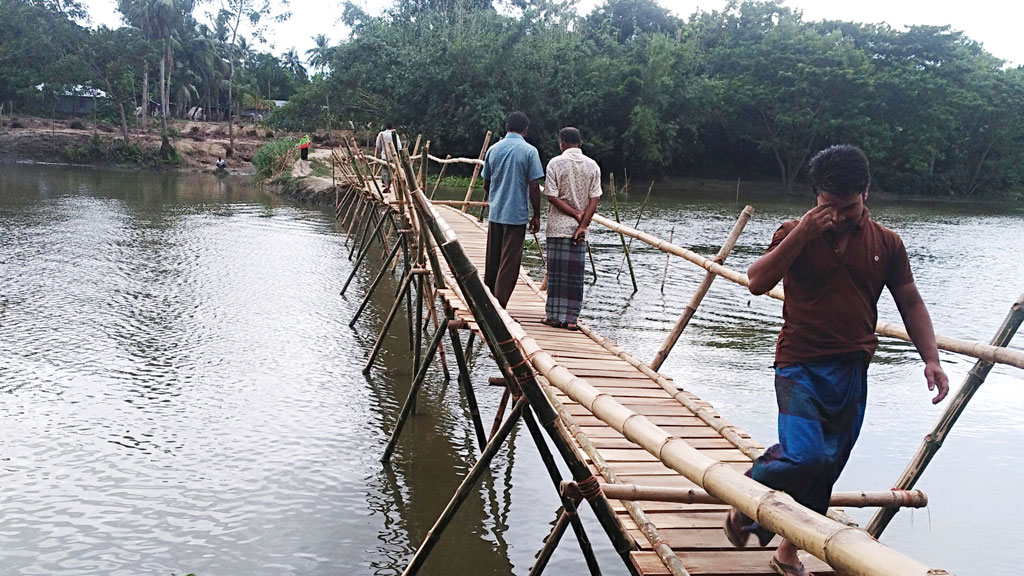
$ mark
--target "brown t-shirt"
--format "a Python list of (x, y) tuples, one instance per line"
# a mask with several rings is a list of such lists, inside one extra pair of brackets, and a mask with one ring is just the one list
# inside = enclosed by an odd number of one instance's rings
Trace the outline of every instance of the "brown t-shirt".
[[(903, 242), (896, 233), (870, 219), (866, 206), (862, 217), (852, 230), (844, 251), (840, 254), (835, 236), (829, 233), (808, 242), (783, 277), (785, 300), (783, 308), (784, 322), (777, 341), (776, 364), (781, 365), (859, 357), (869, 362), (879, 342), (874, 332), (877, 321), (877, 305), (883, 286), (898, 287), (914, 281)], [(773, 251), (797, 225), (798, 221), (783, 223), (776, 232), (766, 253)]]

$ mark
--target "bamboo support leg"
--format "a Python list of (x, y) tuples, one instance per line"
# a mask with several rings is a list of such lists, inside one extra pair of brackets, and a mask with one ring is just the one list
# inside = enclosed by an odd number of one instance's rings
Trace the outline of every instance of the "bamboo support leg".
[[(638, 292), (638, 287), (635, 276), (627, 243), (623, 234), (619, 233), (620, 239), (624, 253), (624, 257), (629, 265), (629, 270), (633, 287), (633, 293)], [(618, 208), (614, 179), (614, 175), (611, 175), (611, 192), (613, 203), (613, 207), (616, 223), (621, 224)]]
[[(650, 364), (651, 368), (656, 371), (659, 369), (676, 343), (714, 281), (717, 275), (708, 271), (670, 333)], [(753, 213), (753, 207), (749, 205), (745, 207), (730, 233), (713, 260), (719, 265), (723, 264), (735, 245), (746, 224)]]
[(463, 351), (458, 333), (458, 322), (449, 321), (448, 325), (449, 333), (458, 369), (458, 380), (464, 391), (479, 445), (482, 451), (486, 445), (487, 439), (483, 427), (478, 405), (469, 375), (469, 369)]
[(345, 244), (347, 245), (352, 236), (352, 231), (356, 224), (360, 219), (360, 215), (364, 212), (366, 207), (369, 203), (369, 201), (363, 199), (362, 194), (360, 194), (359, 200), (354, 210), (351, 218), (349, 222), (346, 234), (346, 240)]
[(591, 244), (588, 240), (586, 244), (587, 248), (587, 251), (594, 280), (596, 284), (597, 278), (597, 274), (591, 247)]
[(506, 386), (496, 412), (490, 433), (490, 438), (493, 438), (500, 426), (503, 418), (506, 407), (511, 395), (510, 389)]
[(410, 414), (414, 411), (416, 396), (425, 379), (427, 370), (435, 352), (440, 345), (444, 335), (445, 330), (436, 330), (425, 356), (422, 364), (417, 370), (406, 400), (381, 460), (384, 463), (388, 463), (400, 437), (401, 431)]
[[(948, 404), (944, 412), (931, 432), (927, 435), (913, 458), (895, 485), (894, 489), (908, 490), (913, 488), (934, 456), (941, 447), (946, 437), (976, 391), (980, 388), (994, 364), (983, 360), (978, 360), (969, 372), (956, 396)], [(1024, 293), (1022, 293), (1011, 308), (1003, 323), (991, 342), (992, 346), (1007, 347), (1024, 320)], [(879, 509), (871, 519), (865, 530), (877, 539), (900, 509)]]
[(543, 462), (555, 487), (559, 494), (564, 508), (570, 515), (569, 519), (574, 531), (590, 572), (592, 576), (600, 576), (601, 572), (588, 537), (577, 512), (575, 504), (571, 498), (561, 493), (561, 485), (562, 477), (552, 454), (549, 449), (545, 438), (529, 407), (523, 411), (523, 418), (534, 441)]
[(367, 243), (367, 236), (373, 222), (377, 221), (376, 214), (376, 210), (374, 206), (368, 202), (367, 205), (368, 206), (367, 213), (364, 218), (366, 222), (361, 233), (358, 241), (352, 244), (348, 257), (351, 261), (357, 247), (364, 247)]
[(416, 308), (415, 333), (414, 360), (413, 366), (417, 371), (420, 367), (423, 332), (424, 287), (424, 275), (417, 275), (416, 282), (417, 300)]
[(399, 288), (399, 294), (391, 308), (383, 326), (376, 340), (369, 357), (363, 369), (363, 374), (368, 374), (372, 368), (372, 364), (382, 348), (384, 337), (391, 325), (403, 300), (408, 294), (412, 284), (413, 276), (419, 272), (411, 271), (405, 277)]
[[(346, 280), (340, 292), (340, 295), (344, 295), (350, 283), (354, 277), (357, 271), (363, 262), (373, 242), (367, 241), (363, 246), (350, 274)], [(386, 219), (381, 217), (374, 231), (379, 231)]]
[(418, 573), (426, 559), (455, 515), (460, 506), (473, 491), (477, 482), (482, 475), (489, 470), (489, 465), (500, 448), (514, 429), (526, 404), (526, 399), (519, 399), (512, 409), (512, 413), (505, 423), (492, 438), (480, 456), (458, 488), (450, 501), (426, 536), (403, 573), (403, 576), (412, 576)]
[(475, 333), (471, 331), (469, 337), (467, 338), (467, 342), (464, 354), (466, 358), (470, 358), (472, 355), (473, 346), (475, 341)]
[(562, 506), (559, 511), (559, 515), (548, 536), (543, 547), (536, 557), (534, 564), (530, 569), (528, 576), (541, 576), (555, 550), (569, 525), (570, 512)]
[(389, 255), (383, 263), (377, 275), (367, 290), (365, 295), (358, 309), (349, 323), (349, 327), (353, 327), (356, 322), (368, 303), (377, 287), (385, 275), (390, 265), (391, 261), (396, 258), (401, 242), (396, 242)]
[[(671, 254), (666, 254), (665, 265), (663, 271), (663, 276), (660, 291), (664, 294), (664, 289), (671, 258)], [(674, 227), (670, 230), (669, 241), (670, 245), (673, 241), (674, 235)]]

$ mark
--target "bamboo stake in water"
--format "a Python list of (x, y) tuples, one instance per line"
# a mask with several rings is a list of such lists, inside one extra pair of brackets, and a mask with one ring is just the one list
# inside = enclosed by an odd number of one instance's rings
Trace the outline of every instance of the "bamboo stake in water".
[[(664, 294), (665, 281), (666, 283), (668, 269), (670, 264), (671, 256), (672, 255), (666, 254), (666, 260), (663, 272), (663, 276), (660, 291)], [(674, 231), (674, 225), (670, 231), (669, 243), (673, 243)]]
[[(633, 293), (637, 292), (638, 288), (631, 261), (627, 244), (623, 234), (619, 233), (620, 240), (624, 251), (625, 258), (629, 264), (629, 268), (633, 289)], [(616, 223), (621, 224), (619, 216), (614, 175), (613, 173), (609, 175), (614, 214)]]
[[(633, 228), (635, 229), (639, 229), (639, 225), (644, 211), (647, 205), (655, 182), (652, 181), (649, 187), (644, 201), (642, 204), (638, 213), (636, 222)], [(625, 261), (628, 250), (624, 254), (617, 271), (616, 278), (617, 280), (621, 273), (622, 267)], [(627, 243), (627, 248), (631, 248), (633, 238), (631, 236)]]
[[(971, 370), (956, 395), (949, 403), (933, 430), (927, 435), (913, 458), (895, 485), (896, 489), (908, 490), (913, 488), (934, 456), (941, 447), (945, 439), (975, 393), (983, 383), (993, 366), (992, 362), (979, 360)], [(1017, 299), (991, 343), (994, 346), (1007, 347), (1024, 319), (1024, 292)], [(895, 515), (896, 509), (881, 509), (873, 516), (866, 529), (869, 534), (878, 538)]]
[[(656, 354), (650, 365), (656, 371), (660, 368), (699, 306), (717, 276), (709, 270), (684, 310), (670, 334)], [(748, 205), (744, 209), (726, 240), (713, 260), (719, 265), (723, 264), (734, 246), (743, 229), (753, 213), (753, 207)]]
[[(465, 198), (466, 203), (471, 200), (474, 186), (481, 170), (481, 165), (478, 164), (474, 166), (473, 174), (469, 184)], [(487, 149), (492, 135), (492, 131), (487, 131), (484, 140), (478, 159), (482, 162), (484, 160)], [(464, 213), (467, 210), (467, 206), (463, 205), (461, 209)]]
[[(448, 164), (447, 163), (443, 163), (430, 195), (430, 199), (433, 200), (434, 197), (442, 179)], [(446, 155), (446, 160), (451, 160), (451, 154)]]

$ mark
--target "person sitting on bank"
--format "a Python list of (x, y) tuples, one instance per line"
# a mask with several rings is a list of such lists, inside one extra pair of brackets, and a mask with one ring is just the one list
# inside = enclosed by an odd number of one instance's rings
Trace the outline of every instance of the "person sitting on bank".
[(222, 158), (218, 158), (218, 160), (216, 164), (217, 169), (221, 170), (226, 169), (227, 165), (226, 161)]
[(600, 168), (595, 161), (584, 155), (581, 149), (582, 142), (580, 132), (575, 127), (565, 127), (559, 131), (558, 144), (562, 154), (551, 159), (547, 165), (545, 195), (550, 203), (546, 227), (548, 288), (545, 308), (546, 316), (542, 323), (554, 327), (578, 330), (578, 317), (583, 304), (586, 246), (586, 233), (602, 193)]

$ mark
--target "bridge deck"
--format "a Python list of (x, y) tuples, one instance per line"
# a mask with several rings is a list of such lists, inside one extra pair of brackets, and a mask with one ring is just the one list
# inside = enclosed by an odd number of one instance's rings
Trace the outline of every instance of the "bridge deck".
[[(539, 322), (545, 317), (543, 292), (523, 272), (506, 310), (558, 363), (636, 412), (646, 416), (672, 434), (689, 440), (694, 447), (741, 470), (749, 468), (750, 459), (642, 372), (614, 355), (582, 332), (551, 328)], [(728, 507), (719, 505), (638, 502), (691, 575), (774, 575), (768, 561), (779, 541), (778, 536), (767, 548), (737, 550), (727, 540), (722, 529)], [(697, 488), (694, 484), (596, 418), (584, 407), (559, 392), (559, 398), (574, 421), (589, 438), (621, 482), (640, 485)], [(476, 219), (449, 207), (437, 207), (438, 212), (458, 235), (461, 244), (480, 271), (484, 268), (486, 231)], [(619, 501), (612, 501), (614, 509), (636, 544), (631, 560), (642, 575), (661, 575), (669, 572)], [(478, 328), (466, 304), (461, 300), (453, 279), (448, 278), (447, 289), (440, 291), (459, 318), (465, 320), (474, 331)], [(808, 569), (816, 574), (834, 574), (828, 565), (804, 553), (803, 559)], [(580, 455), (600, 477), (599, 471), (581, 447), (575, 446)]]

